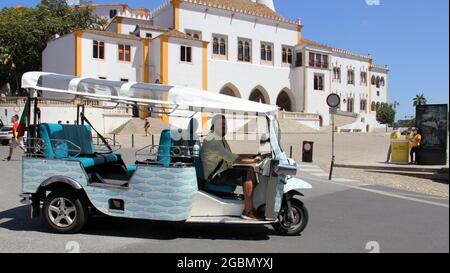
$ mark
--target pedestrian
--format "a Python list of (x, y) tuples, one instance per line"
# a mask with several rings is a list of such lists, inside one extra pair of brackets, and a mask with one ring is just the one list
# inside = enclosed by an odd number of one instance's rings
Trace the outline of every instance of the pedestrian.
[(412, 138), (411, 145), (410, 158), (411, 156), (411, 164), (418, 164), (417, 157), (418, 157), (418, 153), (421, 147), (422, 137), (421, 132), (417, 129), (415, 129), (414, 132), (414, 137)]
[(392, 142), (401, 138), (401, 134), (399, 130), (400, 129), (398, 129), (391, 133), (390, 138), (390, 144), (388, 149), (388, 153), (386, 163), (389, 163), (391, 161), (392, 147)]
[(62, 123), (61, 119), (60, 121), (59, 119), (58, 124), (61, 125)]
[(150, 123), (148, 119), (146, 117), (145, 122), (144, 128), (145, 132), (145, 136), (148, 137), (149, 133), (148, 135), (148, 131), (150, 127)]
[(18, 115), (14, 115), (11, 120), (13, 126), (12, 133), (13, 134), (10, 145), (9, 154), (7, 158), (6, 157), (6, 161), (10, 161), (12, 157), (14, 149), (18, 146), (25, 152), (26, 152), (26, 149), (23, 143), (23, 137), (19, 137), (19, 131), (18, 133), (19, 125), (19, 117)]

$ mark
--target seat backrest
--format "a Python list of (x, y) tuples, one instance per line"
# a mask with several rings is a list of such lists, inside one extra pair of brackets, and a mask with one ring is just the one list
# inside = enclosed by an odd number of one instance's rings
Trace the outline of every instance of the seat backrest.
[[(74, 125), (52, 124), (46, 123), (39, 125), (39, 135), (43, 142), (44, 142), (43, 153), (46, 158), (53, 159), (55, 158), (60, 159), (72, 156), (90, 156), (94, 155), (94, 148), (92, 140), (92, 134), (91, 127), (87, 125)], [(54, 141), (56, 140), (60, 140), (62, 142)], [(79, 146), (77, 148), (73, 145)]]
[(164, 166), (169, 167), (171, 162), (171, 155), (172, 143), (173, 143), (170, 130), (163, 130), (161, 133), (158, 152), (157, 161), (163, 165)]

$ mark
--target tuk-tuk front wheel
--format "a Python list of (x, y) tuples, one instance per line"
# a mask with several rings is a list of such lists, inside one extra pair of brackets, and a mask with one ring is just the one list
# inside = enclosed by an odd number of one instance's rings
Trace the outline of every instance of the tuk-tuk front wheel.
[(74, 192), (66, 191), (57, 191), (49, 194), (45, 200), (42, 211), (45, 221), (50, 228), (57, 233), (68, 234), (76, 233), (82, 229), (87, 222), (88, 216), (88, 208), (83, 198)]
[(284, 236), (296, 236), (301, 234), (306, 227), (308, 223), (309, 217), (308, 212), (306, 208), (302, 202), (294, 198), (292, 198), (290, 202), (290, 211), (287, 204), (284, 201), (279, 215), (277, 223), (273, 224), (273, 228), (280, 234)]

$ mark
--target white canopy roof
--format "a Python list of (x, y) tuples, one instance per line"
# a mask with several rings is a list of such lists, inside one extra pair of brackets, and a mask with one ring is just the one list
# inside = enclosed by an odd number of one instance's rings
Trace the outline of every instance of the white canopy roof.
[(68, 100), (73, 99), (77, 96), (100, 100), (115, 102), (144, 104), (151, 105), (165, 105), (173, 108), (190, 109), (195, 108), (213, 112), (220, 111), (230, 111), (243, 112), (264, 113), (266, 114), (275, 112), (279, 109), (277, 106), (258, 103), (242, 99), (219, 94), (215, 94), (198, 89), (178, 86), (142, 83), (128, 83), (117, 81), (102, 80), (94, 78), (80, 78), (73, 76), (42, 72), (28, 72), (23, 75), (22, 80), (22, 88), (29, 88), (43, 91), (42, 97), (57, 99), (56, 98)]

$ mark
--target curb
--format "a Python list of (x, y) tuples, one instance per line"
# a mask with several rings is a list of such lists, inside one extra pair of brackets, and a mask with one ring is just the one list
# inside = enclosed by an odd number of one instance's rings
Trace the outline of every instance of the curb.
[(338, 164), (333, 165), (338, 168), (342, 168), (363, 169), (377, 170), (398, 171), (411, 172), (442, 173), (448, 173), (448, 167), (431, 168), (421, 167), (409, 167), (387, 166), (382, 166), (360, 165)]

